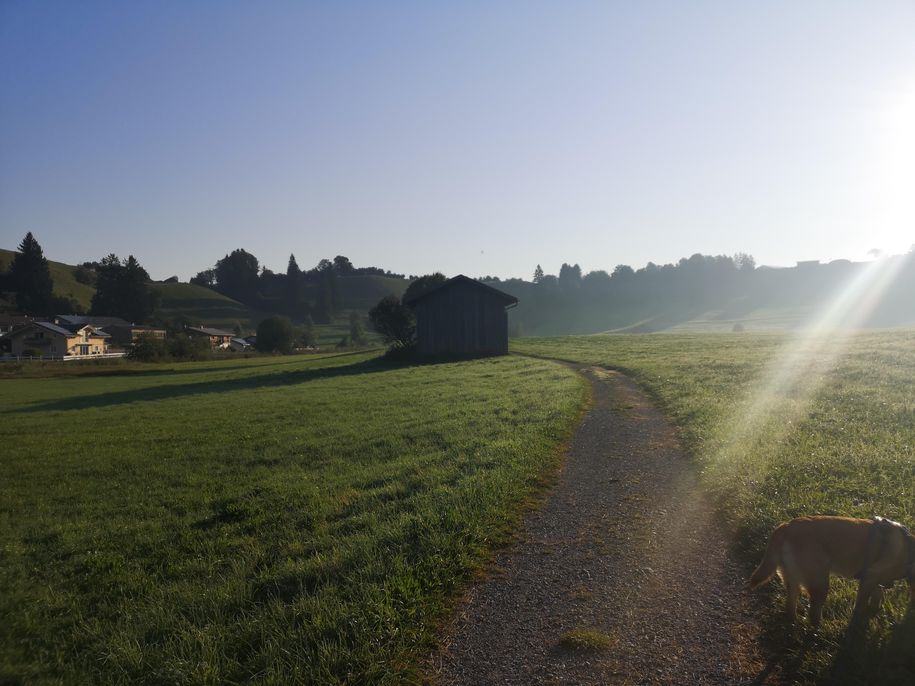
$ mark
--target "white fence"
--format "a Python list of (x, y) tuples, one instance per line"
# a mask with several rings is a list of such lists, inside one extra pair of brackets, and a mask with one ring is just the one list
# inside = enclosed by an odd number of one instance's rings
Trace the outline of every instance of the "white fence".
[(60, 361), (83, 360), (90, 360), (112, 358), (121, 358), (126, 356), (127, 352), (120, 352), (116, 353), (111, 353), (80, 355), (57, 356), (51, 355), (28, 356), (22, 355), (12, 355), (0, 356), (0, 362), (33, 361)]

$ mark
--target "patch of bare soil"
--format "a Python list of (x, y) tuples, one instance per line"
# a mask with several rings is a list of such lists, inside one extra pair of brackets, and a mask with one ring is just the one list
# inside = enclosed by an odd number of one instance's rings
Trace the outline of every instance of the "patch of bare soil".
[(559, 478), (541, 508), (527, 517), (517, 542), (496, 556), (491, 575), (471, 589), (431, 661), (431, 680), (439, 684), (750, 684), (764, 673), (766, 664), (760, 645), (759, 606), (745, 588), (745, 571), (729, 557), (727, 536), (701, 492), (694, 471), (669, 422), (628, 378), (602, 369), (580, 368), (593, 385), (593, 404), (576, 433)]

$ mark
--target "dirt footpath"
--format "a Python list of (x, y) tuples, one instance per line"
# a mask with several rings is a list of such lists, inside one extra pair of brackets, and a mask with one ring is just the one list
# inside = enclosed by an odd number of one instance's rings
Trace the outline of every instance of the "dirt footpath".
[(665, 418), (627, 377), (596, 368), (582, 367), (593, 388), (593, 404), (576, 433), (560, 477), (541, 508), (527, 518), (516, 542), (496, 557), (491, 576), (470, 590), (432, 663), (434, 683), (481, 686), (487, 684), (751, 684), (766, 666), (760, 650), (756, 600), (744, 589), (745, 572), (728, 556), (726, 537), (708, 503), (701, 496), (693, 469)]

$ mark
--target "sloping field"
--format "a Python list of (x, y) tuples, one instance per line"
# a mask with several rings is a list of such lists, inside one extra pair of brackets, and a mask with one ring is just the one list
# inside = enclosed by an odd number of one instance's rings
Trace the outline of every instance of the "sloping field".
[[(781, 521), (804, 514), (836, 514), (865, 517), (880, 514), (915, 526), (915, 330), (859, 333), (846, 340), (831, 333), (821, 338), (774, 334), (661, 334), (517, 339), (512, 344), (516, 351), (610, 367), (628, 372), (660, 402), (679, 427), (696, 460), (705, 487), (713, 494), (734, 536), (749, 573), (760, 558), (769, 533)], [(792, 660), (797, 683), (915, 683), (915, 614), (906, 612), (908, 595), (899, 584), (888, 596), (882, 616), (872, 624), (869, 639), (850, 656), (839, 649), (854, 601), (855, 583), (835, 580), (827, 607), (820, 643), (813, 649), (787, 641), (779, 623), (782, 601), (780, 586), (773, 596), (773, 640)]]
[(185, 318), (192, 325), (202, 324), (219, 328), (224, 328), (231, 331), (236, 323), (247, 329), (256, 329), (258, 323), (268, 315), (258, 311), (206, 287), (188, 283), (153, 283), (150, 287), (161, 296), (160, 305), (155, 314), (156, 318), (164, 320), (176, 318)]
[[(88, 310), (95, 291), (93, 286), (78, 282), (74, 275), (75, 266), (49, 260), (49, 270), (53, 280), (53, 291), (56, 296), (62, 296), (72, 298), (78, 301), (84, 310)], [(10, 250), (0, 249), (0, 267), (7, 270), (17, 252)]]
[(357, 274), (338, 278), (338, 286), (344, 307), (352, 309), (367, 310), (373, 307), (380, 300), (387, 295), (393, 294), (400, 297), (406, 289), (410, 282), (405, 279), (398, 279), (374, 275), (361, 275)]
[(133, 364), (98, 368), (99, 376), (65, 376), (0, 380), (0, 563), (0, 683), (243, 683), (374, 684), (414, 682), (420, 659), (430, 651), (436, 626), (452, 606), (454, 592), (482, 562), (493, 542), (502, 539), (525, 501), (558, 459), (559, 445), (576, 423), (585, 388), (573, 372), (556, 364), (517, 357), (410, 367), (389, 366), (366, 353), (148, 366)]

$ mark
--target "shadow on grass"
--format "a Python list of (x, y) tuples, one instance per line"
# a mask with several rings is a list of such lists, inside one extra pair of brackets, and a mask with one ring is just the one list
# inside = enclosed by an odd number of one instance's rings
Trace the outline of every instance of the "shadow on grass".
[[(762, 639), (771, 656), (765, 667), (751, 683), (755, 686), (770, 683), (785, 683), (826, 684), (842, 686), (862, 686), (877, 683), (888, 686), (908, 686), (915, 683), (915, 652), (911, 649), (915, 642), (915, 613), (910, 607), (904, 619), (885, 634), (876, 630), (872, 623), (866, 633), (853, 634), (837, 647), (825, 641), (810, 631), (802, 619), (790, 628), (780, 616), (774, 615), (764, 618)], [(830, 666), (818, 674), (811, 673), (807, 658), (818, 652), (832, 653)]]
[[(221, 379), (191, 383), (147, 387), (107, 393), (40, 402), (11, 411), (11, 413), (24, 413), (72, 410), (112, 406), (128, 403), (163, 400), (189, 396), (277, 387), (304, 383), (315, 380), (382, 372), (412, 366), (410, 362), (395, 362), (382, 358), (373, 358), (358, 363), (319, 368), (251, 375), (237, 378)], [(216, 367), (210, 371), (221, 371)]]
[[(179, 368), (153, 369), (112, 368), (89, 371), (74, 376), (87, 377), (105, 377), (120, 376), (132, 378), (136, 377), (202, 374), (227, 371), (246, 370), (257, 370), (262, 367), (273, 367), (297, 364), (312, 360), (329, 360), (344, 357), (361, 355), (372, 352), (378, 349), (361, 349), (346, 352), (331, 354), (322, 354), (318, 357), (314, 357), (310, 354), (295, 354), (286, 359), (276, 356), (265, 355), (248, 357), (252, 362), (245, 364), (222, 365), (221, 362), (236, 361), (230, 359), (206, 359), (194, 361), (167, 361), (162, 364), (178, 364)], [(180, 368), (184, 364), (199, 365), (192, 368), (184, 369)], [(198, 366), (210, 362), (213, 366)]]
[(903, 620), (890, 629), (884, 640), (876, 640), (872, 626), (866, 638), (861, 637), (850, 641), (837, 652), (832, 663), (826, 683), (850, 686), (854, 685), (879, 683), (891, 686), (915, 684), (915, 613), (911, 604)]

